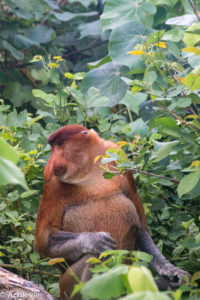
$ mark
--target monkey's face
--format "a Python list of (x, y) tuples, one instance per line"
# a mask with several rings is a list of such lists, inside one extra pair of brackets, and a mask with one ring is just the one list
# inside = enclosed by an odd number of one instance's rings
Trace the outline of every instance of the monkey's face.
[(51, 146), (51, 155), (49, 159), (45, 168), (44, 176), (46, 181), (49, 181), (54, 175), (61, 181), (67, 183), (74, 184), (78, 184), (85, 181), (90, 174), (94, 166), (94, 158), (99, 154), (96, 153), (97, 145), (101, 139), (99, 137), (93, 130), (87, 130), (84, 126), (80, 125), (69, 125), (60, 128), (49, 137), (48, 142)]

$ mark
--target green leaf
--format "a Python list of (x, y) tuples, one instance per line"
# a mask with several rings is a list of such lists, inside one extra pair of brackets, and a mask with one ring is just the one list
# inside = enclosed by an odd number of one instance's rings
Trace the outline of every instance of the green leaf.
[(12, 147), (3, 140), (0, 137), (0, 155), (1, 157), (6, 159), (9, 160), (15, 164), (17, 163), (19, 156), (18, 152), (14, 150), (14, 148)]
[(132, 111), (136, 114), (139, 115), (139, 110), (140, 104), (144, 102), (147, 98), (147, 94), (143, 93), (135, 93), (134, 95), (129, 91), (127, 91), (126, 95), (124, 97), (120, 102), (122, 104), (126, 105)]
[(162, 40), (176, 42), (178, 42), (182, 40), (184, 34), (183, 30), (180, 30), (176, 28), (171, 30), (170, 30), (166, 32), (162, 38)]
[(78, 26), (80, 33), (80, 39), (81, 39), (87, 36), (97, 37), (100, 36), (102, 37), (103, 35), (102, 26), (101, 28), (100, 20), (98, 20), (91, 22), (82, 24)]
[(133, 69), (134, 73), (140, 73), (144, 72), (145, 67), (144, 63), (141, 59), (141, 56), (136, 56), (126, 53), (132, 51), (137, 44), (143, 44), (149, 34), (154, 31), (151, 29), (145, 29), (143, 25), (138, 22), (128, 22), (116, 28), (112, 32), (110, 36), (109, 45), (109, 53), (113, 61), (120, 64), (122, 63), (127, 66), (131, 69)]
[(197, 23), (198, 21), (197, 17), (195, 16), (197, 15), (186, 14), (184, 15), (168, 19), (166, 22), (167, 25), (174, 25), (185, 26), (189, 26), (193, 24), (193, 23)]
[(159, 151), (155, 152), (154, 155), (156, 158), (155, 157), (154, 162), (157, 162), (163, 159), (168, 156), (174, 147), (178, 144), (179, 144), (179, 141), (175, 141), (163, 143), (154, 141), (155, 145), (155, 146), (160, 148)]
[(138, 293), (131, 294), (122, 298), (118, 299), (121, 300), (169, 300), (172, 298), (163, 293), (159, 292), (136, 292)]
[(120, 78), (122, 77), (124, 73), (128, 71), (127, 67), (119, 65), (112, 63), (108, 63), (101, 66), (98, 69), (94, 69), (88, 72), (84, 78), (81, 84), (81, 89), (84, 95), (87, 96), (88, 91), (90, 87), (94, 87), (98, 89), (100, 91), (99, 95), (107, 97), (110, 101), (109, 102), (109, 106), (113, 106), (117, 104), (122, 99), (125, 94), (128, 87), (126, 83)]
[(48, 94), (45, 92), (41, 90), (37, 89), (33, 89), (32, 92), (34, 97), (36, 97), (41, 98), (41, 99), (46, 101), (47, 103), (52, 104), (55, 100), (56, 96), (52, 94)]
[(153, 24), (153, 16), (156, 12), (156, 8), (151, 3), (138, 0), (107, 0), (105, 6), (104, 11), (101, 17), (101, 22), (103, 29), (103, 30), (112, 29), (113, 29), (125, 23), (133, 20), (138, 21), (146, 27), (147, 27), (151, 28)]
[(104, 96), (100, 96), (99, 94), (99, 90), (93, 87), (89, 88), (87, 95), (88, 95), (87, 98), (87, 106), (91, 108), (93, 107), (97, 107), (108, 106), (109, 102), (109, 99), (108, 98)]
[(89, 69), (92, 69), (100, 67), (100, 66), (105, 64), (111, 62), (111, 60), (110, 56), (106, 56), (101, 59), (97, 61), (88, 63), (87, 65)]
[(5, 159), (2, 157), (0, 157), (0, 185), (11, 184), (18, 184), (22, 186), (26, 189), (28, 189), (28, 187), (25, 180), (24, 175), (20, 169), (14, 164), (9, 160)]
[(86, 284), (83, 288), (81, 292), (82, 296), (83, 295), (84, 299), (105, 299), (118, 298), (125, 292), (122, 279), (122, 275), (127, 273), (128, 269), (128, 265), (119, 265), (102, 274), (94, 277), (89, 281)]
[(144, 266), (139, 267), (133, 266), (131, 267), (130, 268), (128, 274), (128, 281), (131, 289), (133, 293), (143, 291), (157, 292), (158, 290), (158, 289), (151, 273), (149, 269)]
[(195, 172), (190, 174), (189, 174), (183, 177), (178, 186), (178, 193), (179, 197), (181, 197), (189, 192), (194, 189), (200, 179), (200, 172)]
[(20, 51), (15, 48), (10, 44), (6, 41), (4, 40), (2, 43), (2, 48), (4, 48), (4, 49), (9, 51), (13, 57), (14, 57), (18, 60), (24, 59), (23, 58), (24, 56), (23, 52)]
[(169, 6), (170, 7), (174, 7), (175, 5), (178, 1), (179, 0), (149, 0), (149, 2), (156, 6), (163, 5)]
[(66, 22), (71, 20), (72, 19), (76, 17), (85, 17), (97, 15), (97, 12), (93, 12), (79, 13), (75, 14), (70, 12), (66, 12), (62, 13), (52, 12), (52, 16), (53, 15), (60, 21)]
[(185, 108), (191, 105), (192, 102), (190, 98), (188, 97), (183, 98), (177, 99), (179, 100), (175, 102), (176, 104), (176, 106), (180, 107)]
[(199, 29), (200, 29), (200, 27), (199, 22), (198, 24), (194, 24), (188, 28), (188, 32), (185, 31), (184, 33), (183, 42), (188, 46), (192, 46), (196, 44), (200, 41), (200, 34), (190, 33), (189, 32), (190, 32), (194, 32)]
[(33, 27), (29, 27), (31, 28), (25, 29), (23, 30), (24, 34), (27, 38), (32, 40), (33, 41), (37, 44), (44, 44), (49, 42), (53, 40), (54, 38), (55, 33), (54, 32), (52, 29), (44, 25), (36, 25)]

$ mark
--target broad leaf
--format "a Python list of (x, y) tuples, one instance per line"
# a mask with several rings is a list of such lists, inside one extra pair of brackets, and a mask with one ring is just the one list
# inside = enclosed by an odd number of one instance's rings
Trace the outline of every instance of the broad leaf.
[(85, 300), (86, 299), (105, 299), (118, 298), (123, 294), (125, 290), (123, 285), (122, 276), (122, 275), (127, 273), (128, 269), (128, 266), (124, 265), (118, 265), (101, 275), (94, 277), (89, 281), (86, 284), (83, 288), (81, 292)]
[(132, 294), (129, 295), (119, 299), (120, 300), (169, 300), (172, 298), (166, 295), (166, 294), (159, 292), (148, 292), (148, 291), (146, 292), (142, 291), (144, 292), (139, 292)]
[(97, 14), (97, 12), (93, 12), (79, 13), (75, 14), (70, 12), (66, 12), (62, 13), (52, 12), (52, 13), (56, 18), (57, 19), (60, 21), (66, 22), (69, 21), (74, 18), (77, 17), (93, 16)]
[(137, 55), (137, 56), (126, 53), (132, 51), (137, 44), (143, 44), (145, 41), (148, 35), (154, 31), (151, 29), (145, 29), (141, 23), (137, 22), (128, 22), (114, 29), (111, 34), (109, 42), (109, 53), (113, 61), (121, 64), (122, 62), (136, 73), (144, 72), (145, 68), (144, 62), (141, 60), (141, 56)]
[(103, 30), (112, 29), (113, 29), (121, 25), (126, 22), (136, 20), (134, 21), (138, 21), (146, 27), (152, 27), (153, 23), (153, 16), (156, 12), (156, 8), (151, 3), (138, 0), (107, 0), (105, 6), (103, 15), (101, 17), (101, 22), (103, 29)]
[(185, 26), (189, 26), (193, 24), (193, 23), (197, 23), (198, 21), (197, 17), (195, 16), (197, 15), (186, 14), (185, 15), (172, 18), (168, 19), (166, 22), (167, 25), (174, 25)]
[(15, 48), (10, 44), (6, 41), (4, 40), (2, 43), (2, 48), (4, 48), (4, 49), (9, 51), (13, 57), (17, 59), (18, 60), (24, 59), (23, 58), (24, 56), (23, 52), (21, 52)]
[(194, 172), (192, 173), (187, 175), (183, 177), (178, 186), (178, 193), (179, 197), (181, 197), (185, 194), (186, 194), (195, 188), (200, 179), (200, 172)]
[(120, 103), (125, 105), (130, 108), (130, 110), (134, 112), (135, 114), (139, 115), (139, 110), (140, 104), (144, 102), (147, 98), (147, 94), (143, 93), (137, 93), (134, 95), (129, 91), (127, 91), (126, 95), (124, 97), (120, 102)]
[(158, 287), (157, 287), (152, 275), (148, 268), (147, 268), (144, 266), (139, 267), (133, 266), (129, 269), (128, 276), (128, 281), (132, 292), (136, 292), (145, 291), (156, 292), (158, 291)]
[(17, 163), (19, 156), (19, 154), (8, 144), (4, 141), (5, 140), (0, 139), (0, 155), (1, 157), (11, 161), (15, 164)]
[(0, 185), (13, 184), (18, 184), (22, 186), (26, 189), (28, 189), (24, 176), (24, 175), (20, 169), (14, 164), (10, 160), (4, 159), (4, 158), (0, 156)]
[(109, 106), (113, 106), (117, 104), (122, 99), (126, 92), (128, 87), (126, 83), (121, 79), (121, 77), (124, 73), (128, 71), (127, 67), (115, 64), (116, 63), (108, 63), (101, 66), (97, 69), (94, 69), (88, 72), (84, 78), (81, 84), (81, 89), (84, 95), (87, 96), (87, 91), (88, 93), (89, 88), (94, 87), (100, 90), (99, 96), (106, 96), (109, 100)]
[(154, 162), (157, 162), (163, 159), (169, 155), (172, 150), (179, 142), (180, 141), (165, 142), (167, 143), (156, 142), (155, 140), (154, 144), (155, 142), (155, 147), (159, 147), (160, 149), (153, 155), (157, 158), (155, 158)]

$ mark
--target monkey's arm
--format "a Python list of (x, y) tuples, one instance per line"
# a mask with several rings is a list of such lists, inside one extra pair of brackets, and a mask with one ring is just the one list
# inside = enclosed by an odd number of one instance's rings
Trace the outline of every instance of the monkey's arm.
[(155, 270), (159, 275), (166, 276), (170, 281), (171, 288), (172, 287), (176, 287), (181, 285), (184, 281), (184, 279), (185, 275), (189, 277), (190, 279), (190, 275), (189, 273), (174, 266), (173, 264), (169, 263), (156, 246), (153, 241), (149, 234), (145, 228), (141, 227), (138, 234), (138, 237), (136, 245), (137, 249), (145, 252), (153, 256), (153, 258), (150, 264), (150, 265), (154, 271)]
[(61, 231), (57, 231), (50, 234), (49, 238), (48, 249), (48, 256), (53, 257), (63, 257), (71, 261), (75, 261), (79, 259), (83, 255), (89, 253), (96, 255), (100, 255), (100, 253), (106, 250), (111, 249), (115, 249), (116, 247), (115, 241), (112, 238), (110, 233), (102, 232), (92, 232), (74, 233)]

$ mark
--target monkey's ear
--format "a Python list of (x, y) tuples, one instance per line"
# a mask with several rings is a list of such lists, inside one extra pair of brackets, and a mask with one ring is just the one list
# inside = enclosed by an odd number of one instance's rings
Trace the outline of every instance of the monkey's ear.
[(44, 172), (44, 177), (46, 182), (50, 181), (53, 176), (54, 172), (53, 171), (53, 165), (54, 165), (52, 160), (51, 157), (50, 157), (45, 167)]

